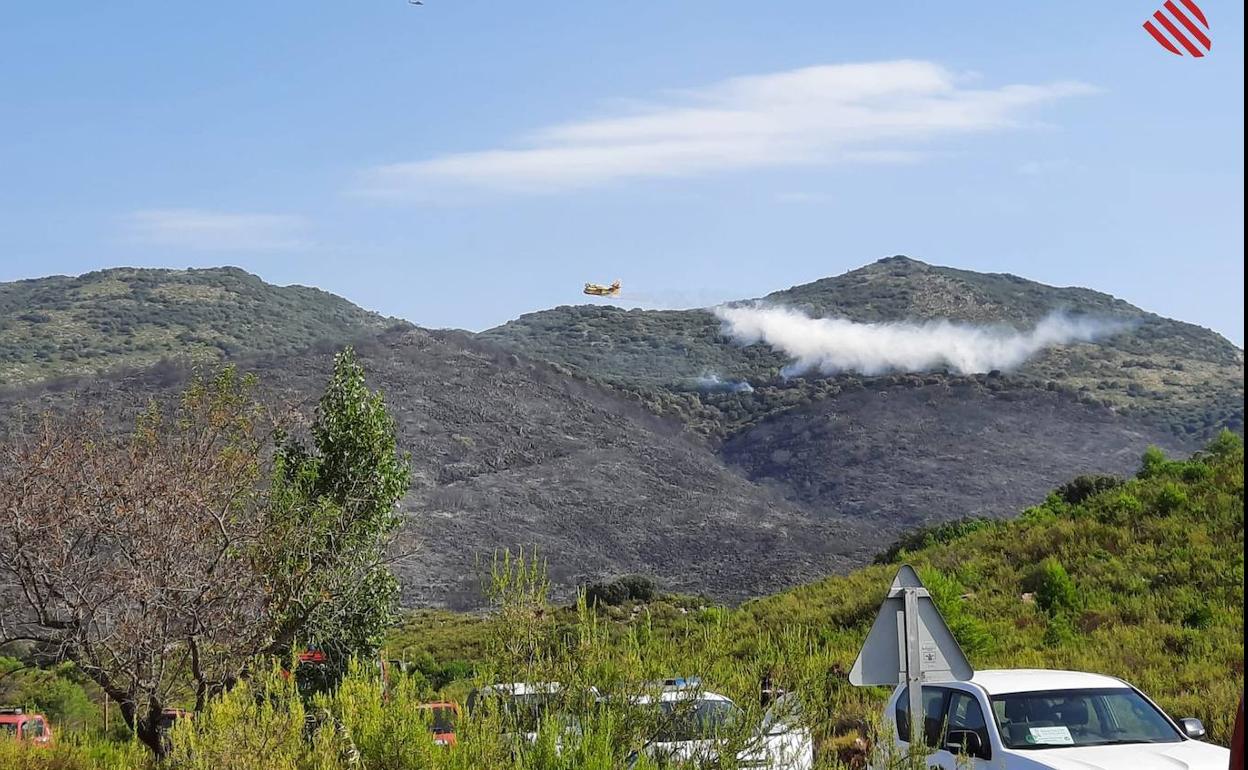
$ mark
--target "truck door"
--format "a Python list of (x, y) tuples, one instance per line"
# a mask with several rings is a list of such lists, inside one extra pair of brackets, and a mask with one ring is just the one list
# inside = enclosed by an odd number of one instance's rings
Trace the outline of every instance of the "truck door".
[[(934, 752), (941, 744), (946, 707), (951, 693), (949, 689), (941, 687), (923, 686), (922, 693), (924, 711), (922, 723), (923, 729), (923, 751)], [(895, 726), (898, 737), (898, 747), (903, 755), (908, 755), (911, 750), (911, 722), (909, 714), (908, 699), (904, 690), (899, 691), (894, 710)], [(933, 766), (937, 764), (931, 755), (927, 764)]]
[(22, 726), (22, 735), (21, 737), (37, 745), (41, 745), (50, 743), (51, 735), (42, 716), (36, 716), (26, 720)]
[(954, 689), (950, 689), (939, 731), (939, 736), (928, 764), (946, 770), (988, 770), (992, 757), (992, 746), (984, 713), (978, 699), (971, 693)]
[(760, 730), (765, 756), (757, 758), (769, 762), (768, 766), (790, 770), (809, 770), (813, 765), (813, 742), (811, 732), (806, 723), (800, 702), (795, 693), (786, 693), (775, 701), (764, 716)]

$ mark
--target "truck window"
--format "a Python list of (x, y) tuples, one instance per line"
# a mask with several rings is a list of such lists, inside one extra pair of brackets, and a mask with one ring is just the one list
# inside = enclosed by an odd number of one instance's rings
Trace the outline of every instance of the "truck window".
[(26, 721), (23, 726), (23, 737), (34, 739), (42, 738), (44, 734), (44, 721), (40, 718), (35, 718)]
[[(943, 688), (922, 687), (924, 710), (925, 742), (931, 748), (939, 747), (942, 738), (946, 703), (949, 691)], [(895, 711), (896, 726), (900, 741), (910, 742), (910, 721), (907, 694), (903, 691), (897, 701)]]
[(986, 760), (991, 758), (990, 742), (985, 718), (981, 707), (977, 699), (969, 693), (954, 691), (951, 696), (948, 712), (948, 731), (960, 730), (973, 732), (977, 734), (980, 740), (981, 750), (978, 755)]
[(1185, 740), (1165, 716), (1135, 691), (1128, 688), (1099, 688), (1093, 689), (1015, 693), (992, 697), (992, 707), (1003, 741), (1010, 749), (1046, 749), (1076, 746), (1114, 745), (1136, 743), (1176, 743)]

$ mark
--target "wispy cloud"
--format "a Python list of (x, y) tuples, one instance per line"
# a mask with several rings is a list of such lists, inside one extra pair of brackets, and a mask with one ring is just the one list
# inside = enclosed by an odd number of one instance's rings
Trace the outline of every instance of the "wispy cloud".
[(305, 236), (307, 222), (302, 217), (290, 215), (222, 212), (198, 209), (181, 208), (177, 209), (150, 209), (131, 212), (123, 221), (129, 240), (150, 245), (216, 251), (257, 251), (297, 249), (311, 245)]
[(1095, 90), (1081, 81), (1006, 85), (988, 89), (967, 87), (960, 76), (931, 61), (894, 61), (816, 66), (775, 73), (732, 78), (698, 89), (670, 93), (621, 115), (597, 117), (546, 127), (508, 147), (458, 153), (374, 167), (365, 171), (359, 191), (379, 196), (431, 197), (449, 189), (470, 188), (519, 193), (552, 192), (581, 189), (634, 178), (689, 177), (734, 170), (814, 164), (912, 162), (921, 157), (921, 145), (939, 138), (1020, 126), (1027, 108)]

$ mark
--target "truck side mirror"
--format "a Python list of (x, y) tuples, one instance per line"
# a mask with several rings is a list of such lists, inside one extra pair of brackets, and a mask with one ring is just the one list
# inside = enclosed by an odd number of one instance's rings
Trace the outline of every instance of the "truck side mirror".
[(945, 741), (945, 749), (953, 754), (977, 757), (987, 759), (985, 748), (979, 735), (976, 731), (962, 730), (953, 730), (948, 732)]
[(1197, 740), (1204, 739), (1207, 735), (1207, 731), (1200, 719), (1193, 718), (1185, 718), (1179, 720), (1179, 725), (1183, 733), (1189, 738)]

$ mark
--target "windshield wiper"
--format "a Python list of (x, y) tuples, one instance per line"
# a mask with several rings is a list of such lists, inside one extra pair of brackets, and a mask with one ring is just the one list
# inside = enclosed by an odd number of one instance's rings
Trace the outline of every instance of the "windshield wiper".
[(1149, 744), (1167, 742), (1159, 739), (1116, 739), (1112, 740), (1080, 744), (1084, 746), (1107, 746), (1137, 744)]
[(1070, 743), (1040, 743), (1010, 746), (1011, 749), (1020, 750), (1038, 750), (1054, 748), (1079, 748), (1122, 745), (1162, 743), (1166, 741), (1151, 739), (1116, 739), (1105, 741)]

